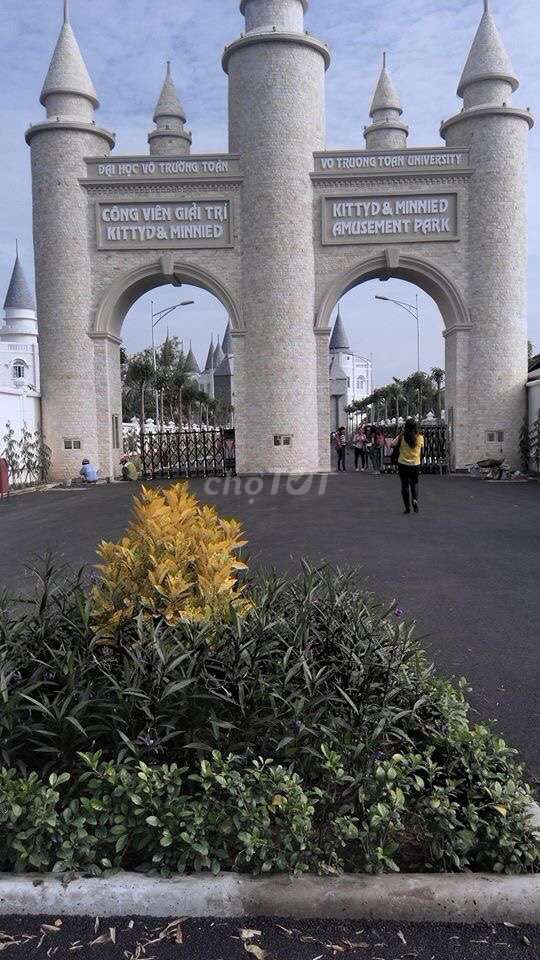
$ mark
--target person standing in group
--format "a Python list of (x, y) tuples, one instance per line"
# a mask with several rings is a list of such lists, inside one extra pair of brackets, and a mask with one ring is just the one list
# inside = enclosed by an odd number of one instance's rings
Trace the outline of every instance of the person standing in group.
[(383, 464), (384, 440), (384, 433), (381, 427), (372, 426), (371, 431), (371, 458), (373, 469), (375, 473), (381, 473)]
[(361, 468), (363, 472), (366, 468), (367, 464), (367, 438), (365, 428), (361, 425), (357, 427), (353, 436), (353, 442), (355, 462), (355, 471), (359, 470), (358, 462), (361, 461)]
[(334, 438), (335, 447), (337, 454), (337, 470), (345, 472), (346, 470), (346, 446), (347, 444), (345, 427), (341, 426), (336, 432)]
[(416, 422), (413, 418), (408, 418), (405, 423), (403, 431), (399, 433), (393, 442), (393, 447), (399, 447), (398, 468), (401, 484), (401, 490), (404, 506), (404, 514), (410, 514), (411, 499), (413, 509), (416, 514), (419, 510), (418, 501), (418, 486), (421, 460), (423, 452), (424, 442), (423, 435), (419, 432)]

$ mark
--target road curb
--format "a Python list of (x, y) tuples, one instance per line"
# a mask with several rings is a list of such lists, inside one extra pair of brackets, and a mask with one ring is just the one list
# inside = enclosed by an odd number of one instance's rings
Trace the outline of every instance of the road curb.
[(295, 880), (283, 875), (261, 878), (226, 873), (216, 877), (205, 875), (164, 879), (126, 873), (106, 878), (75, 879), (68, 881), (62, 877), (0, 875), (0, 915), (46, 916), (155, 917), (181, 916), (234, 918), (251, 917), (326, 918), (468, 923), (504, 921), (514, 923), (538, 922), (540, 915), (540, 876), (500, 876), (492, 874), (393, 875), (387, 876), (348, 875), (332, 878), (304, 876)]

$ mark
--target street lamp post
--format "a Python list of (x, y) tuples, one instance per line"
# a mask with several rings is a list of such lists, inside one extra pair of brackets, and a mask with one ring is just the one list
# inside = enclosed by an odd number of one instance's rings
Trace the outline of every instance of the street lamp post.
[[(157, 370), (157, 360), (155, 338), (155, 328), (164, 318), (180, 307), (193, 305), (195, 301), (184, 301), (168, 307), (160, 311), (154, 312), (154, 304), (152, 300), (151, 305), (151, 326), (152, 348), (154, 374)], [(155, 391), (156, 425), (159, 420), (159, 392), (156, 388)]]
[(393, 303), (399, 306), (416, 319), (417, 333), (417, 369), (420, 373), (420, 319), (418, 298), (418, 294), (416, 294), (416, 300), (415, 304), (412, 304), (383, 296), (375, 295), (375, 299)]

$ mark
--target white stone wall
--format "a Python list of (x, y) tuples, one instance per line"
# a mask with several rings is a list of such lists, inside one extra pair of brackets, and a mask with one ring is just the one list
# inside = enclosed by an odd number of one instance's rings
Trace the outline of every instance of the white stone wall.
[(33, 433), (40, 428), (41, 420), (40, 408), (41, 404), (40, 398), (24, 391), (14, 389), (0, 388), (0, 457), (4, 446), (3, 440), (8, 428), (8, 422), (13, 429), (17, 440), (21, 437), (22, 430), (25, 424), (28, 430)]

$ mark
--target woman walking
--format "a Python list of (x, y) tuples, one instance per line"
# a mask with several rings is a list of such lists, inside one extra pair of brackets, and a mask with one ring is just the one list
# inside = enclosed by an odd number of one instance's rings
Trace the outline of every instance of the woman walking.
[(414, 512), (418, 514), (418, 485), (421, 459), (424, 445), (423, 435), (419, 431), (414, 418), (408, 418), (405, 423), (403, 431), (393, 441), (393, 447), (399, 447), (398, 470), (401, 482), (401, 489), (405, 514), (410, 514), (411, 499)]

